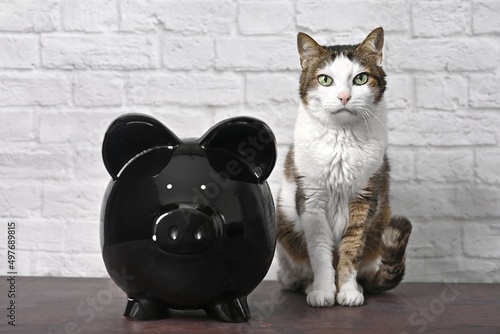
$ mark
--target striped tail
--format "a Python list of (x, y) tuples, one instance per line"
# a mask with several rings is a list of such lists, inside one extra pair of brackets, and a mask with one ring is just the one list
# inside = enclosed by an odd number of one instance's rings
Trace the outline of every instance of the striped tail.
[(395, 216), (391, 218), (389, 225), (383, 232), (381, 238), (381, 244), (380, 251), (381, 263), (379, 269), (375, 275), (364, 284), (364, 291), (370, 293), (380, 293), (391, 289), (397, 286), (403, 279), (405, 272), (405, 253), (407, 245), (412, 228), (410, 221), (406, 217), (400, 216)]

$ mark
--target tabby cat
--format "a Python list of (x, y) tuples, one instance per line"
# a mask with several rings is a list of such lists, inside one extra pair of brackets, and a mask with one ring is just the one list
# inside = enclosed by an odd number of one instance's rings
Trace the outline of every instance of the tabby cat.
[(388, 195), (389, 189), (389, 163), (386, 155), (387, 139), (385, 103), (383, 97), (386, 88), (385, 73), (381, 67), (384, 30), (380, 27), (372, 31), (361, 44), (349, 45), (321, 46), (305, 33), (299, 33), (297, 39), (302, 71), (300, 79), (300, 103), (294, 134), (294, 143), (287, 154), (284, 177), (278, 200), (278, 255), (280, 263), (278, 278), (285, 289), (306, 291), (308, 305), (315, 307), (330, 307), (336, 302), (341, 305), (356, 306), (364, 304), (364, 292), (376, 293), (394, 288), (402, 280), (405, 270), (405, 251), (411, 230), (411, 223), (404, 217), (391, 217)]

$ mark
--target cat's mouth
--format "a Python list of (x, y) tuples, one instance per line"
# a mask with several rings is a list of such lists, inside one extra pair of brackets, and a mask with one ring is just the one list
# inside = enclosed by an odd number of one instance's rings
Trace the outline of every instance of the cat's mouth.
[(355, 113), (351, 110), (346, 108), (341, 108), (330, 112), (330, 114), (338, 114), (345, 113), (345, 112), (354, 114)]

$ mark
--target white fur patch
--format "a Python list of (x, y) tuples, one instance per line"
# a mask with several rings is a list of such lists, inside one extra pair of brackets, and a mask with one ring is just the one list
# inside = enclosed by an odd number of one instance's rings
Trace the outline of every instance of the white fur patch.
[(335, 301), (335, 291), (329, 290), (331, 291), (315, 290), (314, 290), (307, 294), (307, 301), (310, 306), (315, 307), (329, 307), (334, 305)]
[(339, 291), (338, 295), (337, 296), (337, 301), (339, 305), (348, 306), (359, 306), (363, 304), (364, 302), (364, 298), (363, 293), (358, 291), (359, 290), (346, 290), (342, 291)]
[(296, 208), (295, 198), (297, 187), (296, 183), (288, 181), (286, 177), (283, 178), (279, 195), (279, 203), (281, 211), (286, 219), (291, 222), (295, 222), (299, 219)]
[(352, 274), (344, 285), (340, 287), (339, 292), (337, 296), (337, 301), (340, 305), (349, 306), (358, 306), (362, 305), (364, 301), (363, 290), (361, 286), (357, 283), (356, 278), (356, 273)]

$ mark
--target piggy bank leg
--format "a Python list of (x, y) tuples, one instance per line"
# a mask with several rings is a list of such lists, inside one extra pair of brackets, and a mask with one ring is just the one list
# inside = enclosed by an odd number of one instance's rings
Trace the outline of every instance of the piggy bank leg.
[(131, 298), (133, 297), (128, 297), (128, 301), (124, 313), (125, 317), (130, 320), (153, 320), (166, 318), (168, 315), (168, 309), (165, 303), (153, 298), (143, 297)]
[(230, 300), (221, 302), (213, 305), (206, 309), (207, 314), (211, 317), (221, 321), (228, 322), (247, 322), (251, 317), (250, 311), (247, 303), (246, 296), (241, 297)]

